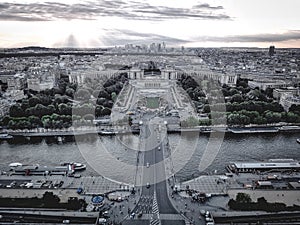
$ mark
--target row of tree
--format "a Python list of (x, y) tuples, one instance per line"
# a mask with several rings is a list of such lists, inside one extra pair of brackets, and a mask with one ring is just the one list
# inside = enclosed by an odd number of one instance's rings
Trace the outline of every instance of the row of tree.
[(281, 122), (292, 123), (300, 123), (300, 115), (292, 112), (284, 112), (278, 113), (280, 112), (266, 111), (261, 114), (256, 111), (252, 111), (243, 110), (239, 111), (235, 111), (231, 113), (229, 112), (211, 112), (209, 115), (209, 119), (201, 119), (199, 120), (193, 117), (189, 117), (189, 118), (180, 122), (182, 127), (205, 126), (209, 126), (213, 124), (217, 125), (218, 124), (223, 124), (228, 123), (226, 124), (230, 126), (255, 124), (259, 125), (268, 124), (272, 124)]
[(271, 203), (267, 202), (265, 198), (259, 198), (258, 197), (257, 202), (252, 202), (251, 198), (248, 194), (244, 193), (238, 193), (235, 200), (234, 199), (230, 199), (228, 203), (228, 205), (232, 210), (245, 211), (263, 211), (270, 212), (291, 211), (298, 211), (300, 210), (300, 206), (296, 205), (292, 206), (287, 206), (283, 203)]
[(66, 128), (71, 126), (75, 116), (81, 117), (75, 121), (79, 124), (86, 124), (86, 122), (92, 118), (110, 115), (114, 103), (124, 84), (128, 79), (126, 73), (107, 80), (104, 84), (100, 86), (101, 90), (94, 90), (88, 87), (78, 88), (76, 84), (70, 84), (67, 79), (64, 78), (60, 79), (57, 86), (53, 88), (39, 92), (29, 90), (27, 93), (28, 98), (21, 100), (14, 105), (10, 107), (9, 116), (4, 117), (1, 122), (1, 125), (13, 129), (30, 129), (39, 127), (50, 128)]

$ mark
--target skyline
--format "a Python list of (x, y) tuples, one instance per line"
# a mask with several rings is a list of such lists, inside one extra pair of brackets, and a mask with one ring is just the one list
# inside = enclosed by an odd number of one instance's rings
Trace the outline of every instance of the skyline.
[(300, 7), (300, 2), (295, 0), (284, 1), (280, 0), (276, 1), (266, 0), (262, 2), (258, 0), (249, 1), (219, 0), (204, 1), (188, 0), (184, 2), (178, 0), (170, 1), (160, 1), (156, 0), (144, 1), (119, 0), (113, 1), (104, 0), (90, 1), (69, 0), (59, 3), (55, 0), (41, 1), (28, 0), (22, 1), (13, 1), (9, 0), (0, 4), (0, 30), (0, 48), (7, 48), (31, 46), (56, 47), (103, 47), (118, 46), (126, 44), (149, 44), (153, 42), (165, 42), (167, 46), (204, 47), (267, 47), (272, 44), (279, 48), (296, 48), (300, 46), (300, 30), (299, 25), (300, 17), (297, 11)]

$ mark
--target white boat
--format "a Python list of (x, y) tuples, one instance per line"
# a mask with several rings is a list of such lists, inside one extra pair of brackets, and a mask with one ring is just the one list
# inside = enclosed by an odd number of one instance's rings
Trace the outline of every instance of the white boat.
[(22, 166), (22, 164), (18, 162), (13, 163), (9, 164), (10, 169), (11, 168), (15, 168), (21, 166)]
[(67, 166), (70, 165), (72, 169), (76, 171), (77, 170), (82, 170), (86, 169), (86, 165), (81, 163), (71, 162), (68, 162), (60, 164), (63, 166)]
[(7, 140), (8, 139), (12, 139), (13, 137), (13, 136), (6, 133), (1, 133), (0, 135), (0, 139)]

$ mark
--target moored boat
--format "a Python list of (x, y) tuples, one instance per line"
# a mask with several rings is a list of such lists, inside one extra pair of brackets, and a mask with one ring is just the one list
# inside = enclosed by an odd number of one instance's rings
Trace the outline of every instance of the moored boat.
[(69, 164), (74, 171), (82, 170), (86, 169), (86, 165), (81, 163), (71, 162), (68, 162), (60, 164), (63, 166), (68, 166)]
[(300, 171), (300, 164), (298, 161), (291, 159), (272, 159), (267, 161), (247, 162), (232, 162), (226, 166), (226, 168), (229, 172), (238, 173), (243, 173), (256, 172), (261, 171), (259, 172), (268, 171)]
[(12, 135), (5, 133), (1, 133), (0, 136), (0, 141), (1, 139), (4, 140), (12, 139), (14, 137)]

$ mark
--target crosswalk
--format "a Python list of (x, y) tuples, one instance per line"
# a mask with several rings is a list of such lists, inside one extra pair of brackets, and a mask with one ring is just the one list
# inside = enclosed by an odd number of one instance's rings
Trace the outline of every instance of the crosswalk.
[(161, 225), (160, 219), (159, 216), (159, 212), (157, 200), (156, 193), (154, 190), (153, 204), (152, 207), (152, 216), (150, 221), (150, 225)]
[(136, 214), (142, 213), (144, 214), (148, 214), (152, 213), (153, 197), (154, 196), (146, 195), (142, 195), (139, 201), (139, 203), (136, 208), (135, 211)]

